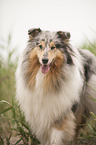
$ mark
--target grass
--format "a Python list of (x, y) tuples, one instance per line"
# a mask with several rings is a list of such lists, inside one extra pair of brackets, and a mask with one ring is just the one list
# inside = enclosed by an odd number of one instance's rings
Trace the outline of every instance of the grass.
[(83, 48), (81, 49), (87, 49), (95, 55), (96, 55), (96, 41), (91, 42), (91, 41), (88, 40), (86, 44), (86, 42), (82, 44), (84, 45), (80, 46)]
[(12, 49), (11, 48), (11, 43), (12, 37), (11, 39), (11, 34), (9, 34), (8, 39), (9, 40), (4, 41), (4, 45), (0, 44), (0, 50), (2, 53), (2, 54), (6, 53), (4, 56), (6, 55), (6, 59), (2, 56), (4, 55), (0, 55), (0, 125), (0, 145), (6, 144), (8, 145), (12, 144), (14, 145), (18, 144), (27, 145), (32, 145), (39, 144), (39, 142), (34, 135), (30, 132), (28, 124), (25, 121), (25, 119), (18, 106), (16, 103), (15, 96), (15, 73), (17, 65), (17, 57), (14, 62), (13, 62), (12, 58), (15, 53), (16, 55), (16, 47)]
[[(35, 136), (30, 133), (32, 132), (30, 132), (28, 124), (26, 123), (25, 122), (24, 116), (22, 114), (19, 108), (15, 102), (14, 101), (14, 96), (12, 99), (12, 104), (8, 103), (10, 102), (4, 101), (5, 100), (0, 101), (1, 104), (5, 104), (9, 107), (6, 107), (6, 109), (2, 109), (4, 110), (0, 112), (1, 118), (2, 121), (3, 119), (3, 122), (0, 123), (2, 123), (2, 127), (5, 129), (2, 130), (3, 134), (1, 132), (1, 141), (0, 143), (4, 144), (2, 143), (6, 142), (7, 145), (12, 144), (16, 145), (17, 144), (27, 145), (32, 144), (30, 145), (35, 145), (36, 143), (39, 144), (39, 143)], [(8, 127), (8, 128), (4, 128), (4, 126), (5, 125)], [(10, 129), (7, 132), (5, 131), (8, 129)], [(4, 125), (4, 123), (5, 120), (5, 124)], [(9, 114), (10, 112), (10, 116)], [(30, 143), (31, 142), (33, 143)]]
[[(11, 44), (12, 38), (10, 33), (7, 40), (2, 43), (4, 44), (0, 44), (0, 51), (3, 51), (1, 52), (6, 53), (6, 59), (2, 56), (4, 55), (0, 55), (0, 145), (5, 145), (3, 144), (10, 145), (14, 145), (18, 144), (23, 145), (36, 145), (41, 143), (36, 139), (36, 138), (30, 131), (29, 129), (30, 127), (25, 121), (24, 115), (23, 115), (18, 106), (15, 99), (15, 72), (17, 65), (17, 58), (13, 61), (12, 57), (16, 54), (16, 47), (12, 48)], [(96, 116), (92, 113), (91, 112), (92, 119), (90, 122), (87, 118), (87, 122), (86, 131), (81, 130), (79, 137), (76, 144), (81, 145), (96, 145), (94, 144), (96, 141), (96, 125), (95, 127), (96, 121)], [(82, 45), (82, 49), (88, 49), (93, 53), (96, 55), (96, 44), (94, 41), (92, 44), (89, 40), (87, 45), (86, 43)]]

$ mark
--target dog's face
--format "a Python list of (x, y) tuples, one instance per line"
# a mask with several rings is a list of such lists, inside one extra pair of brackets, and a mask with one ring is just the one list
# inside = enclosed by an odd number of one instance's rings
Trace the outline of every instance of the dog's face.
[[(29, 84), (34, 85), (32, 82), (36, 82), (35, 81), (36, 75), (39, 69), (41, 69), (42, 73), (47, 75), (47, 77), (48, 79), (50, 75), (51, 77), (52, 78), (57, 79), (62, 73), (62, 69), (63, 65), (67, 63), (67, 64), (72, 65), (73, 63), (71, 55), (72, 54), (72, 50), (69, 45), (70, 32), (64, 32), (60, 31), (56, 32), (42, 31), (39, 29), (31, 29), (28, 31), (29, 37), (29, 41), (28, 45), (26, 49), (27, 52), (26, 53), (28, 63), (27, 70), (27, 79), (29, 83)], [(26, 57), (24, 62), (25, 64), (26, 59)], [(53, 81), (54, 82), (56, 83), (57, 82)]]
[[(49, 31), (43, 32), (39, 29), (33, 29), (29, 30), (29, 33), (30, 41), (34, 41), (36, 42), (34, 47), (32, 53), (35, 52), (35, 56), (36, 54), (39, 60), (39, 62), (41, 66), (42, 73), (46, 74), (50, 69), (53, 65), (54, 63), (55, 65), (58, 59), (59, 64), (59, 66), (62, 60), (62, 64), (64, 60), (65, 62), (65, 58), (62, 52), (63, 50), (64, 52), (64, 48), (62, 48), (62, 45), (60, 48), (60, 43), (62, 43), (61, 45), (63, 44), (63, 47), (65, 47), (64, 45), (67, 45), (68, 41), (70, 37), (70, 33), (66, 32), (61, 32), (61, 31), (53, 33), (47, 32)], [(33, 58), (33, 53), (32, 56)], [(64, 42), (64, 44), (63, 43)]]

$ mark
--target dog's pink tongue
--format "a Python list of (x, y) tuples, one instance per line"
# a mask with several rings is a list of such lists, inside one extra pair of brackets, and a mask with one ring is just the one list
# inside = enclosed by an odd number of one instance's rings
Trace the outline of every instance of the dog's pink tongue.
[(49, 70), (49, 68), (50, 70), (49, 65), (42, 65), (42, 73), (46, 74)]

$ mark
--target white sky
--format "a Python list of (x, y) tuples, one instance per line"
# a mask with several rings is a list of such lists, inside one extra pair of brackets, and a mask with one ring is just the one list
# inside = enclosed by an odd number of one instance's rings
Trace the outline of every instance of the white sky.
[[(71, 42), (79, 46), (85, 39), (85, 35), (90, 40), (91, 40), (95, 39), (96, 35), (95, 31), (96, 33), (96, 0), (0, 0), (0, 37), (8, 38), (7, 37), (9, 32), (12, 32), (12, 42), (14, 46), (18, 45), (21, 49), (25, 48), (25, 47), (27, 40), (27, 33), (28, 29), (36, 27), (39, 27), (44, 30), (59, 31), (57, 30), (68, 31), (71, 33)], [(94, 31), (91, 30), (92, 28)]]

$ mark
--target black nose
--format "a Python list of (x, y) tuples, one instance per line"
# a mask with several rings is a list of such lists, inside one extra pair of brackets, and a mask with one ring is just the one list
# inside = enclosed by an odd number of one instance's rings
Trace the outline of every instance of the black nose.
[(48, 62), (48, 58), (42, 58), (42, 60), (43, 64), (47, 64)]

